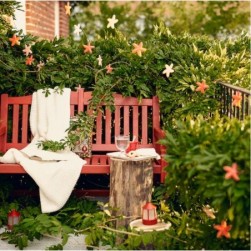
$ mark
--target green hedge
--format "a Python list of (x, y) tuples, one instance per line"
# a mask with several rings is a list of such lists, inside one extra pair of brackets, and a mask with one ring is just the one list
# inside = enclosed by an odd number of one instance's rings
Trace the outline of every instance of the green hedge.
[[(189, 224), (189, 227), (203, 231), (195, 239), (201, 235), (205, 241), (204, 244), (206, 249), (244, 249), (249, 246), (250, 188), (250, 120), (240, 121), (234, 119), (220, 118), (217, 116), (209, 120), (205, 120), (201, 115), (195, 119), (187, 118), (187, 122), (175, 121), (176, 128), (175, 133), (166, 132), (166, 138), (162, 141), (168, 149), (166, 160), (170, 163), (166, 169), (168, 173), (165, 185), (165, 193), (168, 198), (167, 203), (174, 209), (186, 214), (186, 218), (183, 225)], [(215, 225), (220, 225), (222, 221), (226, 221), (228, 225), (232, 226), (230, 232), (231, 236), (230, 241), (223, 237), (217, 241), (216, 235), (217, 231), (212, 227)], [(232, 178), (228, 179), (225, 177), (226, 173), (224, 167), (231, 167), (236, 162), (239, 177), (239, 181)], [(214, 210), (215, 218), (207, 217), (203, 209), (207, 205)], [(206, 241), (208, 233), (211, 235), (210, 242)], [(186, 231), (186, 226), (181, 231)], [(171, 203), (175, 201), (179, 203)]]
[[(243, 87), (248, 87), (250, 82), (250, 61), (249, 52), (250, 38), (244, 34), (234, 41), (230, 40), (222, 41), (213, 40), (206, 36), (193, 36), (188, 34), (172, 35), (166, 26), (162, 24), (156, 26), (154, 34), (146, 41), (142, 41), (144, 48), (148, 49), (140, 57), (132, 52), (134, 43), (142, 42), (125, 38), (117, 29), (113, 35), (106, 31), (104, 36), (91, 42), (95, 47), (92, 54), (84, 54), (83, 45), (88, 43), (87, 34), (83, 35), (80, 42), (73, 41), (72, 37), (56, 39), (52, 41), (40, 40), (30, 35), (22, 35), (21, 31), (8, 30), (0, 32), (0, 45), (1, 49), (0, 56), (0, 90), (2, 94), (6, 92), (12, 95), (27, 95), (40, 88), (52, 88), (56, 86), (66, 86), (74, 90), (79, 84), (87, 90), (93, 90), (95, 95), (93, 102), (97, 104), (104, 93), (108, 102), (112, 102), (111, 93), (115, 91), (127, 96), (135, 96), (139, 98), (152, 96), (157, 94), (161, 102), (161, 109), (164, 122), (170, 123), (173, 119), (191, 114), (196, 115), (200, 113), (206, 116), (218, 109), (218, 102), (214, 95), (219, 81), (223, 81)], [(31, 66), (25, 64), (26, 58), (23, 51), (26, 44), (31, 45), (34, 60)], [(204, 94), (196, 91), (197, 83), (204, 80), (209, 87)], [(21, 37), (20, 45), (11, 46), (10, 39), (15, 34)], [(173, 64), (174, 72), (168, 77), (163, 73), (165, 66)], [(114, 69), (109, 75), (105, 68), (109, 63)], [(97, 58), (100, 54), (103, 59), (103, 66), (99, 66)], [(39, 71), (37, 66), (41, 60), (45, 65)]]

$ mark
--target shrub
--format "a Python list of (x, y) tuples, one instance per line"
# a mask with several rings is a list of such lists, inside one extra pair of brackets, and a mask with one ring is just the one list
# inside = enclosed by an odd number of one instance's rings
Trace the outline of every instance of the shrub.
[[(175, 133), (166, 132), (166, 138), (162, 141), (167, 146), (168, 150), (166, 160), (170, 163), (167, 169), (168, 174), (166, 178), (165, 188), (165, 192), (168, 197), (167, 201), (177, 201), (171, 207), (186, 214), (187, 218), (186, 223), (192, 226), (197, 222), (195, 229), (202, 231), (204, 239), (206, 239), (206, 230), (214, 234), (204, 248), (209, 249), (227, 248), (228, 249), (245, 249), (249, 244), (249, 217), (250, 199), (249, 201), (250, 189), (250, 120), (240, 121), (234, 119), (220, 118), (217, 115), (209, 121), (199, 115), (196, 119), (187, 118), (185, 122), (178, 121), (174, 122), (176, 126)], [(217, 242), (211, 240), (216, 237), (216, 231), (212, 226), (220, 224), (223, 220), (227, 221), (227, 224), (232, 226), (230, 233), (231, 237), (230, 241), (225, 239)], [(239, 180), (233, 176), (227, 179), (226, 174), (226, 166), (232, 167), (237, 164)], [(210, 211), (216, 216), (209, 218), (206, 223), (204, 219), (206, 214), (202, 211)], [(204, 213), (204, 217), (200, 216)]]

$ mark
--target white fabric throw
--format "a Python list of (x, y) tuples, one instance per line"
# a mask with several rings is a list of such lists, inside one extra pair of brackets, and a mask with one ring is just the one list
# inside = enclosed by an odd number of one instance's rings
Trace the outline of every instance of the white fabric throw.
[(70, 94), (71, 90), (69, 88), (65, 88), (62, 94), (60, 94), (51, 89), (48, 97), (45, 97), (43, 90), (39, 90), (32, 95), (32, 103), (30, 117), (30, 125), (31, 131), (34, 137), (31, 143), (26, 147), (20, 151), (16, 149), (9, 149), (3, 157), (0, 157), (0, 162), (5, 163), (17, 163), (23, 166), (26, 172), (32, 177), (39, 187), (41, 207), (42, 213), (48, 213), (56, 211), (62, 208), (68, 199), (80, 175), (82, 167), (86, 162), (73, 152), (66, 150), (59, 152), (52, 152), (39, 149), (37, 145), (38, 141), (47, 140), (59, 141), (67, 136), (66, 130), (69, 126), (70, 120)]

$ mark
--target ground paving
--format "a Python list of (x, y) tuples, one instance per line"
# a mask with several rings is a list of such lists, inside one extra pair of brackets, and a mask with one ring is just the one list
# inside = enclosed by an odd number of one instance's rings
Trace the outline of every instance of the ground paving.
[[(28, 247), (24, 248), (24, 250), (45, 250), (50, 246), (55, 245), (60, 243), (60, 239), (52, 238), (48, 237), (44, 237), (40, 240), (35, 240), (29, 243)], [(67, 243), (64, 247), (64, 250), (86, 250), (85, 241), (84, 243), (85, 236), (83, 235), (77, 236), (71, 235)], [(8, 244), (8, 242), (6, 241), (0, 240), (0, 250), (19, 250), (19, 248), (12, 244)], [(2, 228), (1, 227), (0, 232), (1, 234), (4, 230), (4, 228)]]

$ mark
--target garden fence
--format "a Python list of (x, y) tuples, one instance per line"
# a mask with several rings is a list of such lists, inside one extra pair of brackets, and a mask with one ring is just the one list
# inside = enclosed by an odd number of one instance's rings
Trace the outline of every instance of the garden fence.
[[(251, 94), (250, 90), (224, 83), (219, 83), (219, 91), (220, 109), (220, 113), (221, 115), (225, 115), (231, 118), (237, 118), (241, 120), (243, 120), (246, 116), (250, 115), (250, 104)], [(240, 99), (240, 106), (233, 105), (233, 96), (238, 94), (241, 98)]]

